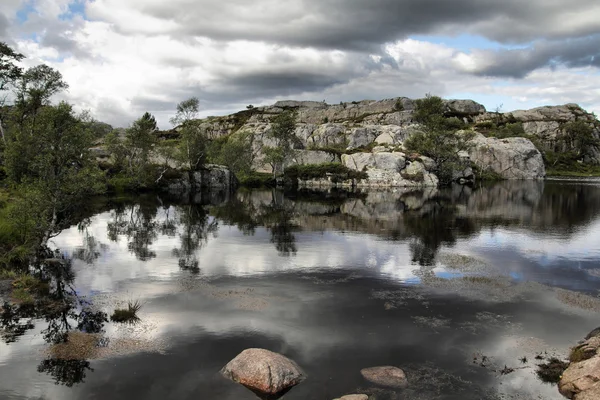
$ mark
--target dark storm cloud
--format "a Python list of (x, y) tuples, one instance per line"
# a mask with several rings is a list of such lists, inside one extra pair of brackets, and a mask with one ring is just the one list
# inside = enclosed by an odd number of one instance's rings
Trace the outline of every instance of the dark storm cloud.
[[(335, 0), (304, 0), (291, 3), (269, 0), (196, 1), (180, 0), (177, 6), (169, 2), (157, 4), (143, 4), (142, 12), (159, 20), (176, 21), (178, 27), (170, 29), (172, 34), (201, 36), (219, 40), (252, 40), (296, 46), (336, 49), (365, 49), (416, 34), (473, 33), (504, 43), (522, 43), (542, 38), (564, 38), (584, 36), (600, 31), (600, 19), (589, 19), (589, 13), (599, 9), (595, 0), (576, 0), (568, 2), (533, 0), (526, 2), (519, 0)], [(134, 28), (126, 23), (117, 28), (128, 31)]]
[(536, 69), (549, 66), (564, 65), (568, 67), (582, 67), (589, 66), (600, 67), (600, 34), (586, 38), (562, 41), (546, 42), (537, 43), (533, 46), (524, 49), (504, 50), (493, 52), (481, 52), (488, 65), (475, 71), (478, 75), (502, 77), (523, 78), (529, 73)]

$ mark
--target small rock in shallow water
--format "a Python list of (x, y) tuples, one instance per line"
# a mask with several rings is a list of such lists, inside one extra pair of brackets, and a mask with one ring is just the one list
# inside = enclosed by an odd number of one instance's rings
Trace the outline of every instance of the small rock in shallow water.
[(369, 396), (362, 394), (352, 394), (350, 395), (346, 395), (339, 398), (333, 399), (336, 400), (368, 400), (369, 398)]
[(361, 370), (361, 373), (364, 378), (370, 382), (383, 386), (397, 388), (405, 388), (408, 384), (408, 382), (404, 371), (396, 367), (390, 366), (383, 366), (379, 367), (367, 368)]
[(234, 381), (243, 385), (264, 398), (276, 398), (303, 381), (306, 377), (304, 373), (295, 362), (279, 354), (263, 349), (246, 349), (225, 366), (221, 371), (224, 376)]

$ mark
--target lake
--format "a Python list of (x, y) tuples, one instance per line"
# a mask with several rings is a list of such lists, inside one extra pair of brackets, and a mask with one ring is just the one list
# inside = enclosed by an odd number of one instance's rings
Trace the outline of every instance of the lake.
[[(297, 361), (309, 378), (286, 394), (285, 399), (330, 399), (352, 393), (366, 393), (377, 399), (562, 399), (556, 387), (538, 380), (535, 365), (553, 354), (563, 358), (574, 344), (600, 323), (600, 180), (503, 182), (476, 187), (456, 186), (442, 190), (374, 192), (312, 191), (239, 190), (235, 193), (210, 192), (180, 199), (147, 194), (136, 198), (93, 198), (81, 211), (81, 222), (50, 240), (60, 262), (45, 272), (52, 275), (52, 289), (65, 307), (24, 314), (3, 312), (4, 332), (0, 341), (0, 399), (254, 399), (253, 392), (220, 376), (219, 370), (244, 349), (255, 347), (273, 350)], [(392, 364), (406, 371), (409, 388), (396, 391), (375, 386), (361, 378), (361, 368)], [(100, 321), (98, 316), (137, 300), (142, 306), (135, 325)], [(73, 339), (71, 348), (58, 344), (65, 335)]]

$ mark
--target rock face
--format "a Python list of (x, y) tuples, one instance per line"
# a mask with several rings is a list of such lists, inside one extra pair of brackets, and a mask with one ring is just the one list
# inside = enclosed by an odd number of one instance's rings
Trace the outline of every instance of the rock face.
[(382, 366), (380, 367), (367, 368), (361, 370), (361, 375), (370, 382), (382, 386), (394, 388), (404, 388), (408, 386), (408, 382), (404, 371), (396, 367), (390, 366)]
[(225, 189), (229, 190), (237, 187), (238, 182), (235, 176), (227, 167), (219, 165), (207, 164), (203, 169), (192, 174), (184, 173), (178, 178), (168, 180), (166, 186), (167, 191), (171, 192), (188, 193), (197, 191), (203, 189)]
[(276, 398), (288, 391), (293, 387), (302, 382), (306, 377), (298, 365), (293, 361), (279, 354), (263, 349), (246, 349), (225, 366), (221, 371), (224, 376), (236, 382), (241, 384), (254, 392), (266, 398)]
[(600, 346), (600, 332), (597, 328), (589, 334), (584, 342), (574, 348), (573, 352), (579, 354), (579, 357), (585, 359), (582, 361), (572, 362), (562, 375), (559, 385), (559, 392), (569, 399), (582, 400), (600, 399), (600, 356), (599, 352)]
[[(525, 133), (536, 137), (541, 146), (540, 150), (560, 152), (571, 150), (569, 141), (562, 140), (565, 136), (565, 125), (571, 122), (578, 121), (582, 121), (589, 125), (593, 131), (593, 135), (596, 139), (600, 139), (600, 124), (594, 115), (586, 111), (576, 104), (564, 104), (566, 105), (546, 106), (535, 108), (528, 110), (519, 110), (503, 114), (483, 113), (474, 119), (479, 122), (484, 121), (494, 121), (499, 118), (503, 119), (508, 122), (516, 123), (514, 122), (522, 123)], [(588, 152), (591, 154), (585, 162), (596, 164), (600, 164), (600, 149), (597, 147), (591, 147)]]
[[(405, 154), (400, 152), (384, 152), (379, 151), (372, 153), (358, 153), (342, 156), (342, 163), (348, 168), (358, 171), (363, 171), (367, 173), (368, 179), (357, 183), (357, 187), (375, 187), (379, 188), (392, 187), (436, 187), (438, 183), (438, 178), (433, 174), (428, 171), (423, 162), (417, 160), (411, 161), (407, 161)], [(430, 167), (434, 167), (428, 158), (425, 163)]]
[(540, 179), (545, 177), (545, 168), (542, 156), (540, 152), (533, 144), (530, 140), (518, 137), (505, 139), (487, 138), (478, 133), (473, 140), (473, 146), (469, 152), (470, 159), (482, 170), (490, 169), (506, 179)]

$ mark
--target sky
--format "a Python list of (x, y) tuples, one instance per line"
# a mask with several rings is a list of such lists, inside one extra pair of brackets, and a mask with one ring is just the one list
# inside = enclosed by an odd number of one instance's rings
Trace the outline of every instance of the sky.
[(331, 104), (366, 99), (376, 100), (401, 96), (419, 98), (429, 93), (446, 98), (471, 98), (485, 105), (488, 110), (509, 111), (545, 105), (577, 103), (589, 111), (600, 112), (600, 3), (596, 0), (366, 0), (168, 0), (0, 0), (0, 38), (26, 56), (24, 67), (45, 63), (60, 71), (71, 88), (60, 97), (82, 110), (89, 110), (96, 118), (116, 126), (127, 126), (146, 111), (152, 112), (165, 130), (178, 102), (193, 96), (200, 98), (201, 116), (228, 114), (252, 105), (266, 105), (285, 99), (326, 101)]

